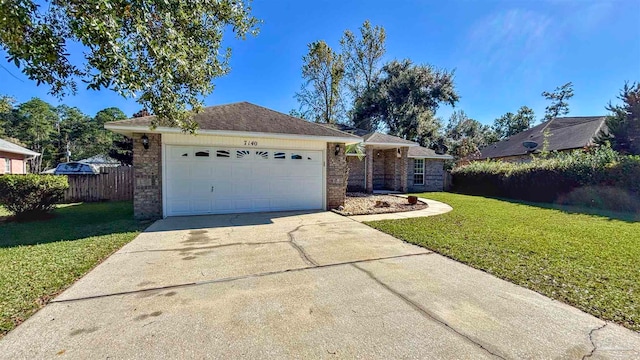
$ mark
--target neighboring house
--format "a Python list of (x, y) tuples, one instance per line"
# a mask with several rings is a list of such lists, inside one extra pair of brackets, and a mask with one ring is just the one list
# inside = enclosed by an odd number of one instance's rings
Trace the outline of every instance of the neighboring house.
[(490, 159), (513, 162), (525, 162), (532, 160), (531, 154), (538, 154), (544, 150), (545, 138), (548, 144), (546, 150), (564, 152), (595, 145), (595, 139), (601, 130), (606, 130), (606, 116), (591, 116), (589, 117), (561, 117), (550, 120), (494, 144), (488, 146), (480, 150), (480, 155), (468, 160), (472, 161)]
[(438, 154), (433, 150), (419, 146), (419, 144), (391, 135), (374, 132), (370, 133), (344, 125), (331, 125), (335, 128), (362, 137), (364, 148), (364, 157), (353, 154), (347, 154), (347, 160), (349, 168), (348, 191), (362, 191), (371, 193), (377, 191), (419, 192), (428, 191), (442, 191), (444, 186), (444, 160), (454, 159), (452, 156)]
[(0, 174), (27, 174), (27, 161), (41, 155), (38, 153), (30, 150), (23, 147), (2, 139), (0, 139)]
[(121, 165), (119, 161), (110, 157), (107, 155), (96, 155), (85, 159), (79, 160), (76, 162), (93, 165), (98, 168), (109, 167), (117, 167)]

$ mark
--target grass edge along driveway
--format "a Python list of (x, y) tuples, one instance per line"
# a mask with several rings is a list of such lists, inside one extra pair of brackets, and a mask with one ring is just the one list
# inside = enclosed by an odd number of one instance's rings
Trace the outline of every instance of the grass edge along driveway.
[(615, 322), (635, 331), (640, 331), (640, 223), (603, 216), (574, 213), (541, 206), (481, 197), (447, 193), (426, 193), (419, 196), (443, 202), (452, 206), (454, 210), (446, 214), (430, 217), (369, 222), (368, 225), (408, 242), (424, 247), (496, 276), (576, 307), (601, 319)]
[(61, 205), (54, 212), (55, 217), (47, 220), (21, 223), (4, 222), (0, 223), (0, 339), (16, 326), (25, 320), (107, 257), (137, 236), (148, 224), (133, 220), (133, 211), (131, 202), (110, 202)]

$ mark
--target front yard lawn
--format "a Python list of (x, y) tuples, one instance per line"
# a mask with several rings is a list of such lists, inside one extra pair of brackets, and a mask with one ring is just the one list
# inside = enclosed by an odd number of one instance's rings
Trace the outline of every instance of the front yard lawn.
[(425, 247), (459, 261), (578, 308), (602, 319), (613, 321), (636, 331), (640, 331), (640, 222), (627, 221), (603, 216), (572, 213), (540, 206), (480, 197), (446, 193), (427, 193), (420, 196), (447, 203), (454, 208), (452, 212), (438, 216), (400, 220), (370, 222), (368, 225), (409, 242)]
[(0, 222), (0, 338), (31, 315), (101, 261), (132, 239), (147, 225), (133, 220), (132, 204), (128, 202), (112, 202), (63, 205), (54, 210), (55, 217), (48, 220), (22, 223)]

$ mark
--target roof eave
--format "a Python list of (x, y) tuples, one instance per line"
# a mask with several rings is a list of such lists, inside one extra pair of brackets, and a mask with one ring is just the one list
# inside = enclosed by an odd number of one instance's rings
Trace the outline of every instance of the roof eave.
[(9, 153), (24, 155), (28, 157), (28, 158), (32, 158), (42, 155), (39, 153), (28, 150), (24, 150), (10, 149), (0, 148), (0, 152), (4, 152)]
[(416, 147), (420, 146), (420, 145), (416, 143), (410, 144), (412, 143), (389, 143), (381, 142), (383, 143), (377, 142), (371, 142), (363, 141), (364, 145), (380, 146), (395, 147)]
[(408, 156), (408, 158), (414, 158), (433, 159), (445, 159), (450, 160), (454, 159), (454, 157), (450, 155), (428, 155), (422, 156), (419, 155), (415, 156)]
[[(354, 136), (325, 136), (313, 135), (291, 134), (272, 133), (239, 131), (219, 130), (210, 130), (200, 129), (197, 133), (201, 135), (215, 135), (220, 136), (243, 137), (252, 136), (266, 138), (301, 140), (344, 143), (349, 145), (353, 144), (362, 143), (362, 138)], [(111, 124), (108, 123), (104, 125), (105, 129), (131, 137), (133, 133), (155, 133), (160, 134), (164, 133), (179, 134), (185, 134), (182, 130), (177, 128), (163, 127), (156, 127), (154, 130), (144, 126), (130, 126)]]

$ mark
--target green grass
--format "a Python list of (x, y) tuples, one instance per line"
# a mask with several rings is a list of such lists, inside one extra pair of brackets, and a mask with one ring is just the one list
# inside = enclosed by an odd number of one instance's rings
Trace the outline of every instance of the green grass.
[(91, 203), (63, 205), (54, 210), (54, 218), (47, 220), (21, 223), (9, 222), (0, 222), (0, 338), (43, 306), (51, 299), (69, 286), (105, 258), (131, 240), (147, 225), (133, 220), (132, 206), (130, 202), (112, 202), (110, 203)]
[(370, 226), (412, 243), (422, 246), (459, 261), (578, 308), (602, 319), (613, 321), (636, 331), (640, 331), (640, 222), (597, 215), (583, 214), (541, 206), (480, 197), (446, 193), (428, 193), (421, 196), (449, 204), (454, 208), (453, 212), (433, 217), (400, 220), (369, 222)]

